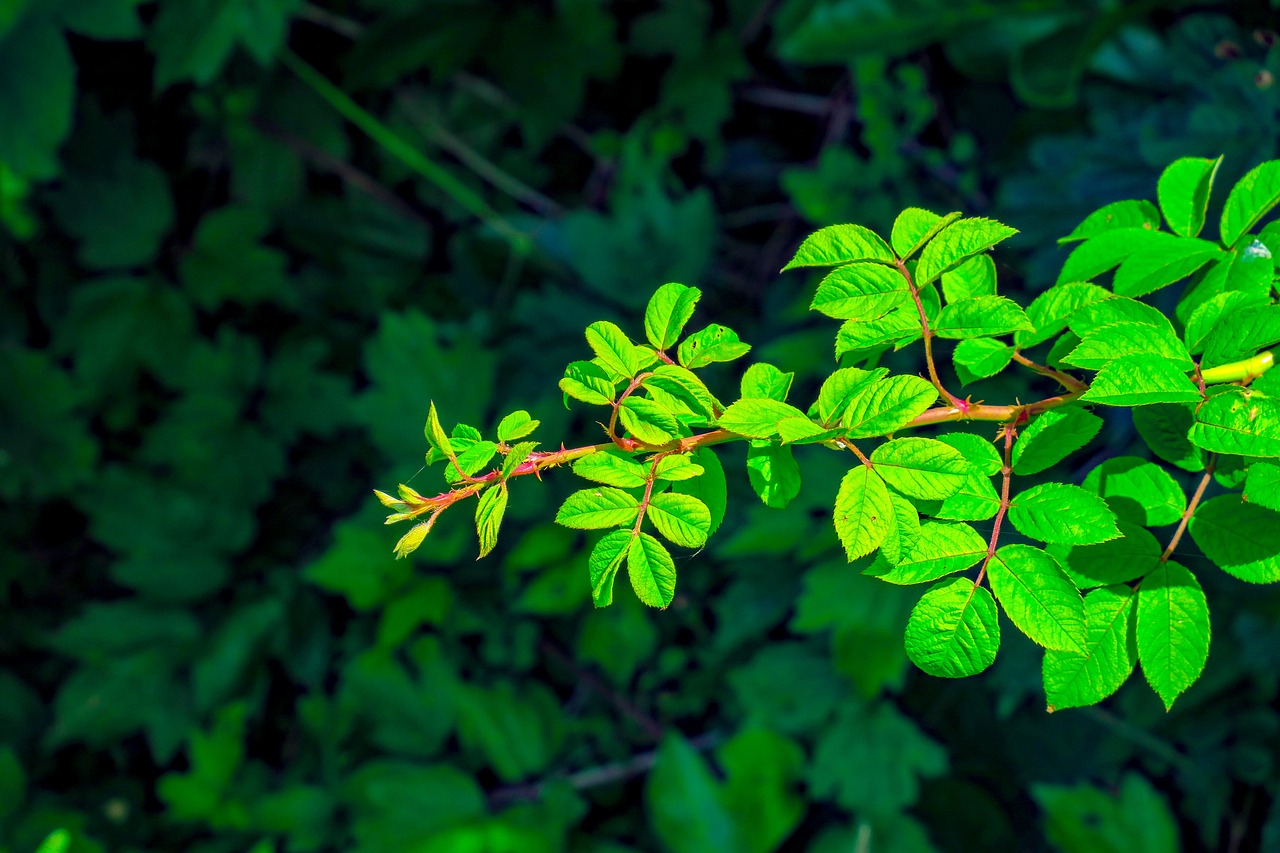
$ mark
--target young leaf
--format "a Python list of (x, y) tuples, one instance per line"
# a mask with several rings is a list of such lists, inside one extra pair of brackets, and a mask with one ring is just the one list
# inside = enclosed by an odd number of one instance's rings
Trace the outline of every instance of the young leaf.
[(820, 388), (817, 404), (819, 418), (823, 424), (833, 424), (838, 423), (855, 391), (861, 387), (884, 378), (889, 372), (887, 368), (877, 368), (873, 370), (864, 370), (856, 368), (840, 368), (829, 375)]
[(690, 495), (700, 500), (708, 507), (711, 518), (709, 535), (717, 530), (724, 518), (727, 504), (727, 484), (723, 469), (718, 458), (710, 448), (703, 447), (696, 450), (691, 456), (692, 463), (704, 469), (705, 474), (692, 479), (674, 483), (670, 490), (674, 493)]
[(871, 553), (879, 547), (887, 535), (892, 524), (893, 512), (888, 490), (882, 478), (866, 466), (859, 464), (850, 470), (842, 480), (834, 504), (834, 526), (850, 562)]
[(599, 529), (632, 524), (636, 519), (639, 501), (628, 493), (616, 488), (603, 487), (584, 489), (571, 494), (561, 506), (554, 521), (563, 526), (576, 529)]
[(1280, 457), (1280, 402), (1247, 388), (1232, 387), (1207, 398), (1195, 411), (1195, 422), (1188, 435), (1189, 440), (1198, 447), (1211, 452), (1260, 457)]
[(1029, 475), (1039, 473), (1050, 468), (1089, 443), (1100, 430), (1103, 424), (1102, 419), (1081, 408), (1060, 408), (1047, 411), (1039, 415), (1022, 431), (1013, 447), (1011, 458), (1014, 474)]
[(1220, 568), (1240, 579), (1252, 583), (1273, 583), (1280, 580), (1280, 512), (1243, 501), (1239, 495), (1224, 495), (1204, 502), (1197, 509), (1189, 525), (1190, 534), (1207, 558)]
[(668, 492), (652, 496), (645, 516), (663, 536), (675, 544), (690, 548), (700, 548), (705, 545), (710, 532), (711, 518), (709, 509), (702, 501), (688, 495)]
[(874, 261), (886, 264), (893, 264), (895, 260), (892, 250), (877, 234), (860, 225), (846, 224), (825, 227), (812, 234), (804, 240), (792, 259), (782, 270), (784, 272), (797, 267), (833, 266), (860, 261)]
[(924, 247), (916, 268), (916, 283), (919, 288), (930, 283), (944, 273), (956, 267), (972, 256), (984, 251), (1018, 232), (996, 221), (982, 218), (969, 218), (956, 221), (941, 231)]
[(576, 361), (569, 364), (566, 368), (564, 376), (559, 383), (559, 388), (569, 397), (594, 405), (609, 405), (613, 402), (616, 392), (614, 384), (602, 368), (590, 361)]
[[(477, 441), (456, 456), (453, 464), (445, 470), (446, 481), (453, 485), (464, 481), (464, 476), (469, 477), (476, 474), (487, 466), (496, 453), (497, 447), (493, 442), (485, 441)], [(452, 442), (456, 447), (459, 443), (456, 439)]]
[(1175, 699), (1199, 677), (1207, 658), (1210, 641), (1210, 620), (1205, 597), (1195, 576), (1177, 563), (1167, 562), (1161, 564), (1143, 579), (1138, 589), (1136, 632), (1139, 659), (1146, 678), (1168, 710)]
[(1160, 215), (1155, 206), (1148, 201), (1126, 200), (1111, 203), (1088, 215), (1071, 233), (1057, 241), (1060, 245), (1084, 240), (1102, 232), (1123, 228), (1141, 228), (1152, 231), (1159, 229)]
[(962, 385), (967, 385), (977, 380), (995, 375), (1004, 370), (1012, 360), (1015, 348), (988, 338), (969, 338), (961, 341), (957, 346), (953, 355), (953, 363)]
[(647, 306), (644, 317), (646, 337), (650, 344), (659, 351), (664, 351), (676, 344), (683, 329), (694, 312), (701, 295), (700, 290), (677, 283), (667, 283), (658, 289), (651, 298)]
[(1026, 309), (1026, 315), (1035, 328), (1035, 332), (1017, 331), (1014, 338), (1016, 345), (1021, 349), (1026, 349), (1048, 340), (1063, 331), (1077, 311), (1092, 304), (1112, 298), (1112, 294), (1103, 288), (1089, 282), (1074, 282), (1057, 285), (1036, 297)]
[(987, 571), (993, 593), (1015, 626), (1034, 642), (1049, 649), (1081, 653), (1085, 651), (1087, 636), (1084, 606), (1080, 593), (1055, 559), (1042, 550), (1025, 545), (1012, 544), (1001, 547), (988, 564)]
[(664, 456), (658, 463), (655, 473), (655, 479), (674, 482), (691, 479), (702, 475), (706, 471), (703, 467), (691, 461), (689, 455), (681, 454)]
[(890, 583), (906, 585), (933, 581), (977, 564), (985, 557), (988, 543), (967, 524), (936, 522), (923, 523), (912, 542), (904, 543), (897, 564), (890, 566), (886, 559), (878, 559), (864, 572)]
[(575, 461), (572, 467), (573, 473), (588, 480), (606, 485), (624, 489), (643, 487), (647, 481), (647, 472), (645, 467), (620, 450), (609, 448), (591, 454)]
[(741, 398), (762, 398), (785, 402), (795, 374), (791, 372), (783, 372), (771, 364), (759, 363), (750, 366), (743, 375), (740, 385)]
[(750, 484), (765, 505), (774, 508), (784, 508), (799, 494), (801, 483), (800, 469), (792, 454), (791, 448), (772, 445), (752, 446), (747, 450), (747, 468)]
[(1215, 243), (1194, 238), (1176, 238), (1176, 241), (1164, 241), (1134, 252), (1121, 263), (1114, 277), (1113, 289), (1118, 295), (1133, 297), (1146, 295), (1185, 278), (1223, 253)]
[(1126, 456), (1109, 459), (1092, 469), (1083, 481), (1083, 487), (1105, 498), (1117, 517), (1134, 524), (1152, 527), (1177, 523), (1186, 509), (1186, 497), (1181, 487), (1163, 467), (1137, 457)]
[(406, 557), (420, 546), (432, 528), (438, 515), (433, 513), (426, 521), (421, 522), (410, 529), (397, 543), (394, 548), (394, 552), (398, 560)]
[(521, 442), (511, 447), (504, 458), (500, 475), (505, 479), (511, 476), (514, 471), (526, 460), (529, 455), (537, 446), (538, 442)]
[(445, 457), (453, 461), (455, 454), (449, 438), (441, 426), (433, 400), (429, 405), (429, 412), (424, 431), (425, 436), (432, 448)]
[(940, 500), (957, 493), (969, 475), (971, 470), (968, 462), (958, 450), (940, 441), (918, 437), (906, 437), (893, 440), (879, 446), (870, 454), (874, 469), (890, 486), (911, 497), (929, 500)]
[(606, 321), (598, 321), (590, 324), (585, 331), (586, 340), (593, 351), (606, 368), (625, 378), (631, 378), (656, 359), (631, 342), (629, 338), (613, 323)]
[(618, 530), (607, 534), (597, 542), (591, 553), (588, 563), (593, 602), (597, 608), (607, 606), (612, 603), (613, 584), (618, 570), (635, 540), (633, 530)]
[(1148, 447), (1160, 458), (1188, 471), (1195, 472), (1203, 470), (1206, 463), (1204, 451), (1190, 442), (1188, 434), (1195, 421), (1194, 410), (1190, 405), (1147, 405), (1133, 411), (1134, 426)]
[(999, 649), (1000, 633), (997, 608), (989, 592), (967, 578), (955, 578), (936, 584), (927, 591), (911, 612), (905, 634), (905, 646), (909, 659), (925, 673), (940, 677), (963, 677), (979, 673), (991, 665)]
[(1022, 330), (1031, 331), (1035, 328), (1020, 307), (1009, 299), (997, 296), (977, 296), (949, 304), (943, 309), (932, 326), (938, 337), (955, 339), (1002, 335)]
[(900, 428), (925, 411), (937, 400), (937, 391), (929, 381), (916, 376), (900, 375), (860, 386), (850, 394), (842, 422), (850, 438), (861, 438), (885, 435)]
[(809, 308), (836, 319), (873, 319), (899, 307), (913, 307), (906, 280), (896, 268), (873, 262), (861, 262), (839, 267), (826, 276), (819, 285)]
[(1249, 467), (1242, 497), (1246, 502), (1280, 512), (1280, 466), (1267, 463), (1257, 462)]
[(1197, 402), (1201, 396), (1194, 383), (1176, 366), (1161, 356), (1137, 354), (1120, 357), (1106, 364), (1096, 376), (1089, 389), (1080, 399), (1105, 405), (1134, 407), (1162, 403)]
[(1184, 373), (1190, 371), (1195, 367), (1184, 345), (1171, 329), (1159, 328), (1131, 322), (1119, 322), (1091, 330), (1073, 350), (1061, 359), (1064, 364), (1087, 369), (1100, 370), (1117, 358), (1133, 355), (1157, 356)]
[(1097, 704), (1114, 693), (1128, 679), (1137, 661), (1134, 609), (1136, 593), (1125, 585), (1112, 585), (1092, 591), (1084, 600), (1087, 635), (1084, 649), (1081, 653), (1050, 650), (1044, 655), (1042, 672), (1049, 712)]
[(678, 439), (680, 435), (680, 425), (675, 415), (654, 401), (632, 395), (623, 400), (618, 409), (619, 417), (624, 428), (637, 440), (652, 445), (661, 445)]
[(1119, 536), (1115, 516), (1102, 498), (1078, 486), (1056, 483), (1044, 483), (1020, 493), (1012, 499), (1008, 515), (1010, 521), (1018, 531), (1029, 538), (1045, 542), (1082, 545), (1100, 543)]
[(1120, 537), (1093, 545), (1052, 546), (1048, 549), (1055, 557), (1076, 586), (1081, 589), (1126, 582), (1145, 575), (1158, 562), (1163, 549), (1155, 538), (1146, 528), (1123, 521), (1117, 521), (1117, 528), (1121, 533)]
[(732, 361), (744, 355), (751, 349), (750, 345), (740, 341), (735, 331), (714, 323), (705, 328), (688, 336), (678, 347), (678, 362), (688, 369), (696, 369), (713, 363)]
[(1229, 248), (1234, 247), (1240, 239), (1245, 234), (1280, 201), (1280, 160), (1272, 160), (1259, 165), (1248, 172), (1231, 190), (1222, 213), (1220, 231), (1223, 245)]
[(924, 209), (911, 207), (904, 210), (895, 220), (892, 230), (890, 242), (894, 250), (902, 260), (907, 260), (930, 239), (961, 216), (961, 212), (952, 212), (943, 217)]
[(792, 406), (773, 399), (743, 398), (728, 406), (717, 422), (719, 427), (749, 438), (765, 439), (778, 434), (778, 421), (794, 417), (805, 418), (804, 413)]
[(479, 557), (482, 558), (488, 555), (495, 547), (499, 530), (508, 501), (508, 487), (504, 481), (483, 491), (477, 502), (475, 520), (479, 543)]
[(980, 296), (995, 296), (997, 292), (997, 281), (995, 263), (989, 255), (982, 254), (970, 258), (952, 270), (943, 274), (941, 278), (942, 288), (945, 299), (949, 303)]
[(1206, 158), (1185, 157), (1175, 161), (1164, 170), (1158, 181), (1157, 195), (1165, 220), (1173, 232), (1183, 236), (1197, 237), (1204, 224), (1206, 211), (1214, 177), (1222, 160), (1222, 156), (1213, 161)]
[(673, 600), (676, 581), (676, 573), (673, 559), (665, 547), (653, 535), (641, 532), (629, 548), (627, 558), (628, 573), (634, 590), (641, 601), (648, 606), (666, 608)]
[(499, 441), (506, 443), (514, 441), (527, 436), (531, 433), (540, 425), (540, 421), (532, 419), (528, 412), (524, 410), (517, 410), (504, 417), (498, 426), (497, 433)]

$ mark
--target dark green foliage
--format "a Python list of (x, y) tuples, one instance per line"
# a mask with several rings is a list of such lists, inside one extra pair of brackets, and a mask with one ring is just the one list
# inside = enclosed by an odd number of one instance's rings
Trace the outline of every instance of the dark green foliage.
[[(1089, 4), (813, 2), (491, 3), (450, 0), (21, 0), (0, 10), (0, 798), (0, 851), (467, 851), (1125, 849), (1264, 847), (1280, 838), (1274, 685), (1279, 640), (1271, 518), (1280, 508), (1268, 416), (1280, 379), (1255, 358), (1275, 346), (1273, 167), (1277, 144), (1272, 11), (1264, 4)], [(1003, 452), (992, 421), (905, 428), (950, 400), (922, 374), (920, 313), (894, 261), (925, 269), (919, 294), (945, 387), (991, 406), (1061, 393), (1018, 361), (1027, 357), (1091, 382), (1100, 399), (1044, 410), (1013, 444), (1014, 500), (1061, 482), (1070, 508), (1115, 514), (1104, 542), (1025, 508), (1005, 514), (987, 588), (969, 595), (1001, 507)], [(616, 400), (635, 382), (611, 427), (620, 438), (680, 442), (738, 418), (746, 441), (662, 456), (632, 446), (545, 461), (604, 439)], [(367, 487), (399, 482), (387, 510), (399, 517), (452, 490), (475, 503), (416, 518), (397, 561)], [(911, 665), (903, 635), (918, 636), (937, 672), (982, 676), (941, 682)], [(1190, 506), (1198, 507), (1173, 557), (1133, 590)], [(848, 223), (801, 255), (799, 269), (777, 276), (809, 231)], [(1094, 277), (1050, 286), (1073, 249)], [(831, 462), (836, 439), (862, 447), (872, 466)], [(584, 529), (553, 525), (556, 508), (569, 500)], [(1236, 364), (1263, 375), (1241, 389)], [(976, 640), (964, 661), (946, 643)], [(1213, 612), (1207, 661), (1201, 617)]]

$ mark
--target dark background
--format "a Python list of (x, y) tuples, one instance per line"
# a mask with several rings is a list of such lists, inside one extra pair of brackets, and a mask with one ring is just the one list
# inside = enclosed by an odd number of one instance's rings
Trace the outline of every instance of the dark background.
[[(644, 302), (666, 280), (703, 288), (699, 318), (733, 326), (761, 359), (795, 372), (804, 397), (831, 366), (832, 323), (806, 313), (813, 280), (776, 271), (815, 226), (853, 221), (884, 232), (905, 205), (997, 217), (1022, 231), (997, 253), (1002, 292), (1024, 303), (1051, 283), (1064, 255), (1052, 242), (1103, 202), (1153, 196), (1160, 169), (1179, 156), (1225, 156), (1219, 187), (1277, 153), (1280, 61), (1273, 3), (1105, 2), (1101, 0), (845, 0), (490, 3), (459, 0), (21, 0), (0, 4), (0, 817), (0, 850), (25, 853), (62, 828), (75, 851), (669, 851), (1280, 850), (1279, 594), (1221, 578), (1188, 543), (1179, 561), (1199, 571), (1216, 619), (1208, 670), (1167, 715), (1138, 674), (1101, 708), (1045, 714), (1037, 650), (1010, 630), (993, 670), (963, 682), (932, 680), (906, 664), (901, 631), (918, 592), (867, 580), (845, 564), (830, 526), (829, 505), (843, 469), (819, 448), (801, 456), (806, 489), (787, 511), (766, 510), (748, 488), (739, 447), (723, 452), (732, 497), (727, 523), (702, 553), (677, 555), (681, 585), (669, 611), (646, 611), (622, 583), (612, 608), (591, 608), (584, 536), (549, 523), (572, 477), (517, 482), (498, 551), (479, 563), (465, 511), (448, 515), (419, 552), (397, 563), (372, 487), (437, 489), (439, 472), (421, 473), (426, 407), (488, 431), (515, 407), (540, 417), (543, 446), (599, 441), (590, 413), (564, 409), (556, 384), (566, 361), (586, 356), (583, 326), (607, 318), (638, 335)], [(1098, 452), (1130, 452), (1132, 426), (1114, 416)], [(1007, 403), (1023, 386), (994, 383), (988, 400)], [(732, 390), (734, 367), (711, 377)]]

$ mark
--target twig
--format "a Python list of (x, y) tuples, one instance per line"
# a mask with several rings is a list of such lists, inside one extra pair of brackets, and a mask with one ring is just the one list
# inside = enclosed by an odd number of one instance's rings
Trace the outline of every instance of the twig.
[(1213, 475), (1217, 459), (1217, 454), (1210, 454), (1204, 473), (1183, 514), (1167, 547), (1160, 557), (1160, 562), (1165, 563), (1172, 556), (1186, 529), (1190, 519), (1194, 513)]

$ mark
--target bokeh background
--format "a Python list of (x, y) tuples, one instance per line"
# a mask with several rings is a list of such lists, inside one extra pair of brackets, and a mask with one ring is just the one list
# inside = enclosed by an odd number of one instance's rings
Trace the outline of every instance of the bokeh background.
[[(406, 482), (430, 493), (440, 472), (421, 473), (428, 400), (446, 420), (490, 428), (512, 408), (531, 410), (547, 445), (598, 441), (590, 413), (565, 409), (555, 385), (566, 362), (585, 356), (584, 325), (607, 318), (638, 334), (647, 296), (667, 280), (703, 288), (699, 321), (727, 324), (810, 393), (831, 363), (834, 324), (806, 313), (814, 280), (777, 271), (809, 230), (838, 221), (885, 229), (905, 205), (997, 217), (1022, 231), (997, 253), (1002, 292), (1023, 302), (1051, 283), (1064, 254), (1052, 242), (1102, 203), (1153, 196), (1159, 170), (1178, 156), (1226, 156), (1219, 186), (1278, 153), (1280, 134), (1276, 3), (1092, 0), (544, 0), (3, 0), (0, 24), (0, 851), (29, 853), (56, 829), (70, 851), (538, 853), (1007, 850), (1138, 851), (1280, 849), (1280, 594), (1202, 573), (1216, 620), (1207, 673), (1167, 715), (1138, 675), (1101, 708), (1046, 714), (1036, 650), (1010, 630), (993, 670), (961, 683), (927, 678), (906, 664), (901, 633), (917, 593), (863, 578), (843, 562), (828, 516), (842, 466), (819, 449), (801, 456), (806, 488), (788, 510), (766, 509), (748, 488), (740, 447), (723, 452), (732, 498), (727, 522), (703, 553), (680, 556), (679, 596), (667, 612), (646, 611), (622, 583), (612, 608), (591, 608), (584, 536), (549, 524), (571, 476), (516, 482), (500, 547), (479, 563), (467, 512), (448, 513), (421, 551), (400, 562), (371, 490)], [(1132, 426), (1113, 415), (1098, 453), (1131, 451)], [(1001, 403), (1027, 389), (1009, 381), (986, 394)], [(712, 380), (737, 387), (731, 367)]]

